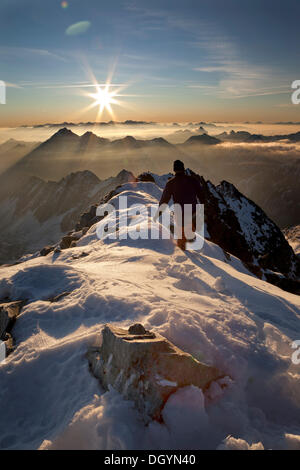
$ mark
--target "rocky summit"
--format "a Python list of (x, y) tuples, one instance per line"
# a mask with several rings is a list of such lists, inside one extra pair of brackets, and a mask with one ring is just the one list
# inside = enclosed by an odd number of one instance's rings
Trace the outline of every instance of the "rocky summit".
[(191, 355), (184, 352), (158, 333), (149, 332), (141, 325), (137, 324), (132, 326), (127, 330), (111, 325), (106, 325), (102, 332), (102, 337), (98, 343), (90, 347), (87, 356), (93, 375), (99, 379), (101, 385), (107, 390), (112, 386), (127, 399), (133, 401), (145, 420), (154, 419), (160, 420), (163, 407), (170, 395), (179, 389), (191, 385), (206, 390), (213, 381), (222, 378), (222, 374), (215, 368), (201, 363)]

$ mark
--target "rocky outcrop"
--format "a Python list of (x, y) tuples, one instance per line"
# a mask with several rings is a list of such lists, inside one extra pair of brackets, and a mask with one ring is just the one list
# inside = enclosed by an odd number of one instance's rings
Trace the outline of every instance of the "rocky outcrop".
[(20, 313), (22, 308), (26, 302), (24, 301), (18, 301), (14, 302), (9, 302), (0, 304), (0, 340), (5, 342), (6, 350), (6, 356), (13, 351), (13, 340), (11, 332), (16, 320)]
[(84, 228), (88, 228), (97, 223), (99, 219), (96, 215), (97, 207), (97, 205), (92, 205), (87, 211), (81, 214), (79, 221), (74, 228), (78, 231), (83, 229)]
[(0, 304), (0, 339), (4, 341), (5, 335), (5, 334), (10, 332), (15, 322), (18, 315), (19, 315), (24, 303), (23, 301), (15, 301), (17, 302), (12, 302)]
[(300, 260), (300, 225), (296, 226), (290, 227), (284, 230), (283, 231), (284, 234), (287, 240), (292, 247), (294, 251)]
[(300, 262), (279, 228), (258, 205), (238, 191), (234, 185), (225, 181), (216, 186), (202, 177), (190, 171), (199, 180), (204, 192), (205, 214), (205, 221), (209, 238), (213, 242), (219, 245), (225, 251), (239, 258), (257, 276), (290, 292), (300, 294)]
[(146, 173), (143, 173), (138, 176), (138, 180), (142, 182), (151, 182), (155, 183), (155, 180), (153, 175), (149, 173), (145, 172)]
[(56, 246), (46, 246), (40, 251), (40, 255), (42, 256), (46, 256), (53, 251), (54, 251), (55, 247)]
[(215, 368), (199, 362), (189, 354), (185, 353), (159, 334), (147, 331), (142, 325), (134, 325), (127, 330), (111, 325), (106, 325), (102, 332), (102, 338), (98, 338), (98, 343), (89, 348), (87, 355), (91, 371), (99, 380), (102, 387), (107, 390), (111, 386), (121, 393), (125, 399), (132, 400), (146, 421), (153, 419), (160, 420), (163, 407), (170, 395), (180, 388), (190, 385), (194, 385), (204, 390), (214, 381), (222, 377), (221, 373)]

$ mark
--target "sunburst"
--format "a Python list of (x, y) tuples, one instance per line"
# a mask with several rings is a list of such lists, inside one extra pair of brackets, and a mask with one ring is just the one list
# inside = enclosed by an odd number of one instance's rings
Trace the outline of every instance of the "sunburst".
[(100, 118), (103, 112), (103, 111), (107, 110), (112, 117), (115, 117), (112, 109), (112, 105), (121, 105), (120, 101), (115, 98), (118, 96), (120, 96), (119, 89), (112, 91), (111, 90), (112, 85), (106, 82), (105, 86), (101, 86), (97, 85), (95, 87), (96, 89), (96, 93), (90, 93), (87, 95), (95, 101), (90, 106), (91, 108), (99, 106), (99, 110), (97, 118)]
[(140, 95), (132, 94), (124, 94), (123, 91), (134, 84), (136, 80), (132, 80), (126, 83), (113, 83), (113, 77), (116, 66), (116, 62), (114, 63), (109, 72), (105, 83), (99, 83), (85, 58), (82, 58), (83, 68), (89, 79), (89, 84), (82, 85), (88, 87), (94, 87), (95, 91), (93, 93), (89, 93), (81, 91), (80, 94), (88, 98), (92, 99), (92, 102), (86, 107), (77, 112), (80, 114), (84, 114), (93, 108), (98, 108), (96, 119), (96, 122), (99, 122), (102, 115), (104, 112), (108, 112), (114, 122), (116, 119), (113, 108), (115, 106), (124, 107), (129, 109), (131, 108), (128, 103), (120, 99), (124, 97), (137, 97)]

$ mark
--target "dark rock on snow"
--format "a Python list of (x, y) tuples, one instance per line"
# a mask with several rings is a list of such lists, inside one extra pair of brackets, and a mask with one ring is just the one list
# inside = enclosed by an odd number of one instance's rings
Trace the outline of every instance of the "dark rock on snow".
[(161, 412), (169, 396), (181, 387), (193, 385), (205, 390), (211, 382), (221, 378), (221, 374), (216, 368), (205, 365), (199, 362), (189, 354), (184, 352), (172, 344), (167, 339), (156, 333), (147, 332), (142, 325), (134, 325), (128, 331), (111, 325), (106, 325), (102, 332), (102, 346), (95, 344), (89, 348), (87, 356), (91, 370), (95, 377), (99, 379), (100, 383), (106, 390), (112, 385), (126, 399), (133, 401), (147, 423), (151, 419), (161, 420)]

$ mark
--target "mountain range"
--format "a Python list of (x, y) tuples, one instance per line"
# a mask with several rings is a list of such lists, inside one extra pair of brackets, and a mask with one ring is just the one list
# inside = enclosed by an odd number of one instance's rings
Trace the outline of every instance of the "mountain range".
[[(252, 154), (250, 150), (222, 148), (220, 139), (204, 134), (189, 137), (183, 144), (173, 145), (163, 138), (143, 140), (130, 136), (112, 141), (98, 136), (89, 131), (80, 136), (63, 127), (43, 143), (24, 143), (11, 140), (0, 146), (0, 161), (10, 161), (10, 166), (0, 176), (0, 197), (1, 261), (7, 262), (24, 253), (48, 243), (53, 243), (57, 237), (73, 227), (66, 223), (68, 211), (75, 214), (69, 218), (73, 223), (79, 212), (93, 202), (89, 196), (89, 190), (99, 185), (99, 196), (103, 194), (101, 187), (111, 180), (112, 186), (120, 183), (120, 177), (111, 178), (106, 176), (117, 170), (115, 174), (119, 173), (121, 167), (127, 168), (130, 175), (151, 168), (166, 170), (171, 168), (172, 160), (180, 158), (205, 178), (215, 184), (225, 179), (232, 182), (239, 191), (259, 205), (274, 222), (283, 228), (299, 224), (300, 214), (300, 162), (297, 156), (290, 158), (272, 155), (265, 157), (258, 151)], [(237, 141), (254, 139), (253, 135), (243, 132), (232, 133), (222, 136)], [(47, 229), (40, 227), (40, 215), (43, 211), (45, 219), (57, 218), (54, 229), (49, 224)], [(50, 210), (51, 200), (57, 201), (57, 193), (62, 194), (67, 203), (55, 202), (55, 210)], [(289, 135), (290, 140), (296, 140), (299, 133)], [(68, 197), (69, 192), (74, 198), (73, 203)], [(70, 176), (79, 173), (78, 179)], [(17, 161), (10, 160), (12, 154)], [(25, 231), (21, 229), (22, 225), (26, 227)], [(40, 244), (35, 243), (40, 238)]]
[(20, 187), (14, 188), (11, 193), (2, 199), (0, 206), (1, 231), (0, 236), (0, 262), (10, 262), (23, 255), (40, 249), (46, 244), (55, 243), (64, 234), (72, 229), (81, 212), (93, 203), (98, 201), (112, 190), (124, 183), (135, 179), (131, 173), (124, 170), (119, 173), (116, 177), (112, 177), (102, 181), (93, 173), (87, 170), (70, 174), (59, 181), (46, 181), (34, 176), (27, 178)]

